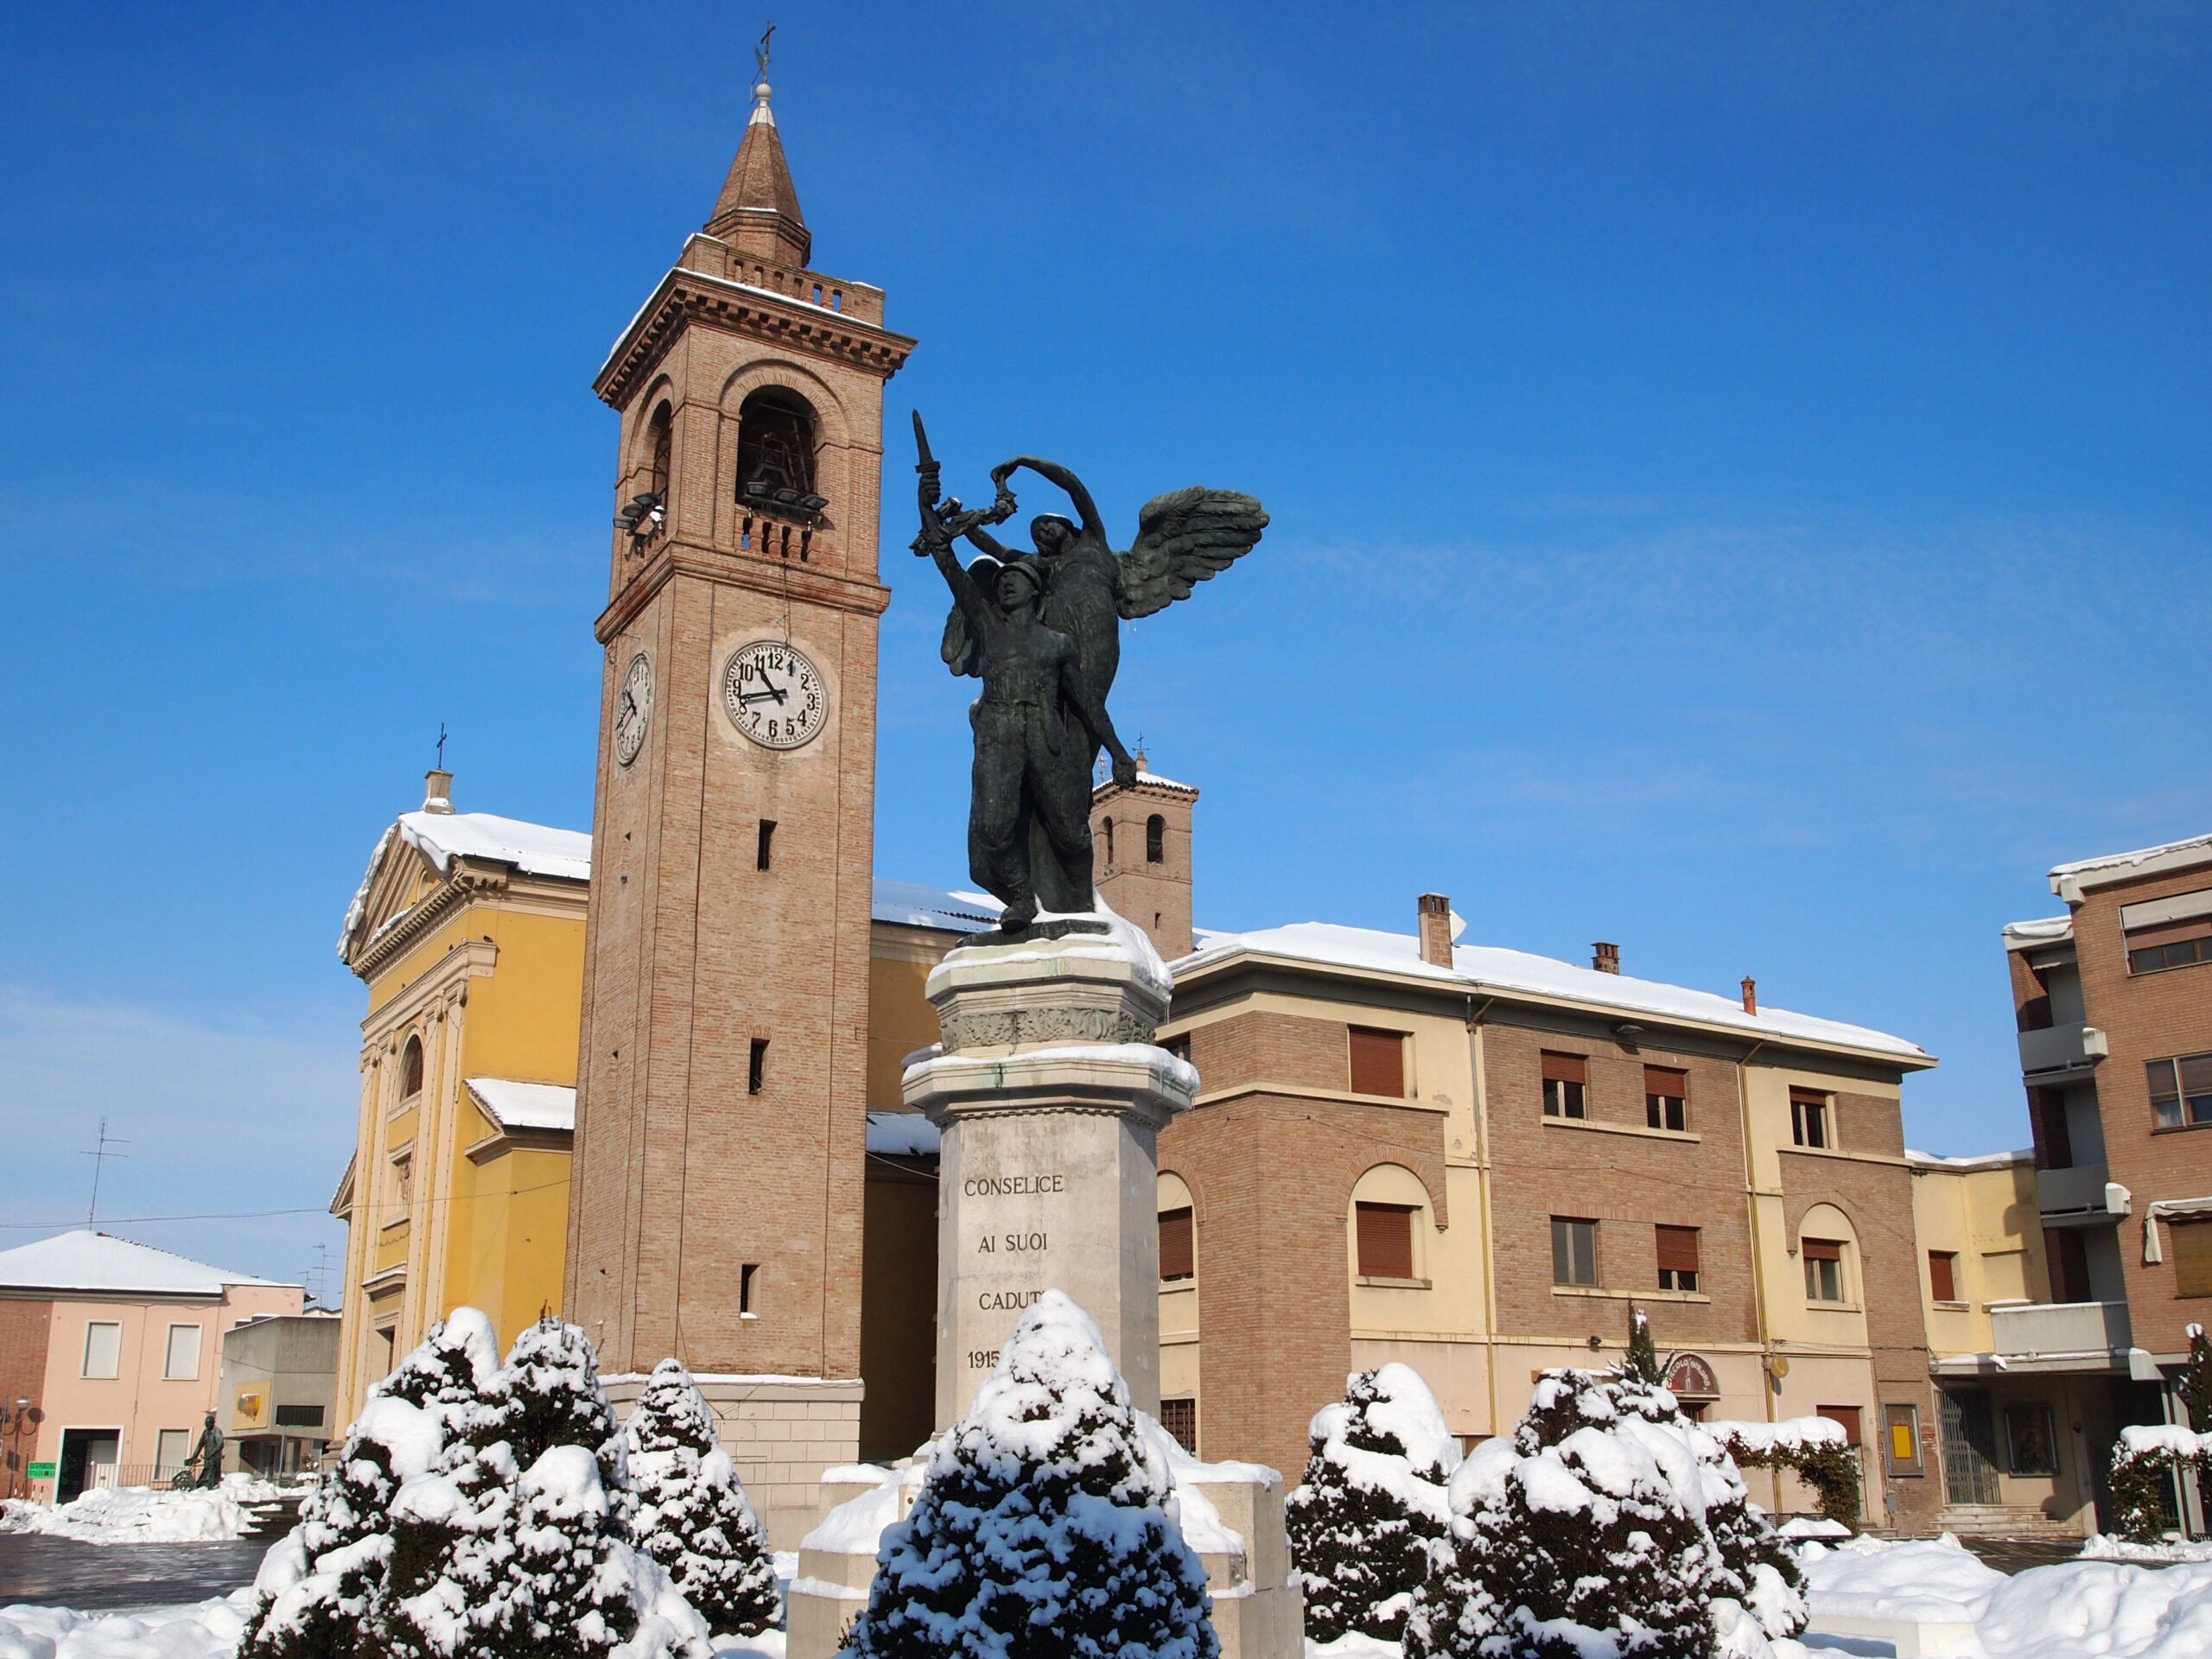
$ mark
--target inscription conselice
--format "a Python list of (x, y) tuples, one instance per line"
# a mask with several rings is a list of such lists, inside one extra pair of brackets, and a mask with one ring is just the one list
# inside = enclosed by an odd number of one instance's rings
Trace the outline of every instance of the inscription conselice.
[(967, 1197), (1015, 1196), (1062, 1192), (1066, 1190), (1065, 1172), (1039, 1172), (1030, 1173), (971, 1177), (963, 1181), (963, 1194)]

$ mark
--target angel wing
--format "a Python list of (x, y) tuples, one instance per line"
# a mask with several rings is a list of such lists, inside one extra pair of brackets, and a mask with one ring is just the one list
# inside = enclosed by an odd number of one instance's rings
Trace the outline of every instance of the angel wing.
[[(941, 639), (941, 658), (954, 676), (982, 677), (981, 642), (973, 637), (963, 613), (957, 603), (950, 609)], [(990, 592), (1001, 562), (987, 555), (978, 558), (967, 568), (972, 578), (985, 593)]]
[(1125, 620), (1149, 615), (1190, 594), (1195, 583), (1211, 578), (1256, 544), (1269, 518), (1256, 499), (1241, 493), (1192, 486), (1154, 497), (1139, 511), (1139, 536), (1130, 550), (1119, 554), (1119, 615)]

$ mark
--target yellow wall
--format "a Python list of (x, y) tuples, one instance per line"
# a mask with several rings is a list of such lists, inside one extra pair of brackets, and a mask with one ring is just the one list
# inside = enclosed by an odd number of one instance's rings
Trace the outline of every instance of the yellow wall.
[[(1993, 1351), (1994, 1342), (1988, 1304), (1994, 1302), (2050, 1300), (2033, 1162), (2026, 1159), (1975, 1168), (1915, 1161), (1912, 1184), (1916, 1230), (1921, 1251), (1922, 1290), (1931, 1352), (1937, 1357)], [(1933, 1250), (1954, 1254), (1955, 1300), (1945, 1304), (1934, 1300), (1925, 1255)]]

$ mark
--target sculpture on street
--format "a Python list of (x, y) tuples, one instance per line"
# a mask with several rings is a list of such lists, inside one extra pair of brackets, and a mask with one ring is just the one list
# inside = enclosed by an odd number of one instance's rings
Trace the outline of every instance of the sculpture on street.
[(213, 1490), (220, 1486), (224, 1436), (213, 1410), (205, 1413), (203, 1430), (182, 1471), (173, 1479), (172, 1485), (175, 1490)]
[[(940, 472), (915, 414), (921, 531), (912, 549), (938, 563), (955, 597), (941, 650), (953, 673), (982, 677), (985, 690), (970, 709), (976, 740), (969, 829), (970, 876), (1006, 905), (1000, 931), (1007, 938), (1027, 932), (1040, 910), (1077, 914), (1095, 909), (1089, 804), (1098, 751), (1110, 753), (1116, 782), (1133, 783), (1137, 772), (1104, 708), (1118, 668), (1120, 620), (1149, 615), (1188, 594), (1256, 544), (1268, 518), (1252, 496), (1193, 486), (1154, 498), (1140, 511), (1138, 539), (1128, 552), (1114, 552), (1095, 504), (1078, 477), (1054, 462), (1022, 455), (994, 468), (995, 503), (978, 511), (940, 496)], [(985, 528), (1012, 517), (1017, 504), (1007, 480), (1026, 467), (1067, 493), (1082, 522), (1045, 514), (1032, 521), (1033, 550), (1008, 550)], [(983, 554), (963, 569), (951, 550), (964, 537)]]

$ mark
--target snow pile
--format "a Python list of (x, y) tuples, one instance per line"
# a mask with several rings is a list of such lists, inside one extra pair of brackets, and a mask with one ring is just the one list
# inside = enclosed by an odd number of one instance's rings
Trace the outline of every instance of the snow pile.
[(2154, 1564), (2212, 1560), (2212, 1541), (2202, 1540), (2188, 1542), (2169, 1541), (2152, 1544), (2140, 1543), (2119, 1535), (2094, 1534), (2084, 1541), (2080, 1552), (2082, 1558)]
[(1141, 1431), (1126, 1389), (1091, 1319), (1065, 1294), (1049, 1290), (1025, 1313), (966, 1417), (934, 1442), (925, 1484), (910, 1515), (885, 1531), (870, 1595), (842, 1651), (855, 1659), (1046, 1651), (1141, 1659), (1217, 1659), (1205, 1570), (1179, 1533), (1167, 1465)]
[(140, 1609), (126, 1613), (86, 1612), (67, 1608), (24, 1605), (0, 1607), (0, 1659), (230, 1659), (238, 1640), (252, 1592), (242, 1589), (229, 1596), (187, 1605)]
[(775, 1569), (760, 1526), (745, 1495), (730, 1457), (720, 1448), (712, 1410), (680, 1361), (670, 1357), (656, 1368), (630, 1414), (626, 1430), (629, 1471), (639, 1503), (634, 1525), (639, 1548), (659, 1564), (716, 1636), (755, 1636), (777, 1622), (780, 1611)]
[(656, 1562), (632, 1546), (630, 1519), (634, 1509), (623, 1433), (599, 1382), (591, 1347), (576, 1328), (547, 1318), (524, 1332), (501, 1368), (488, 1319), (474, 1309), (457, 1310), (375, 1391), (349, 1433), (335, 1471), (304, 1504), (300, 1525), (264, 1558), (237, 1649), (241, 1659), (438, 1659), (556, 1651), (573, 1659), (709, 1659), (708, 1626)]
[(1832, 1547), (1814, 1543), (1799, 1546), (1797, 1558), (1805, 1579), (1813, 1628), (1819, 1630), (1822, 1618), (1876, 1618), (1975, 1624), (1987, 1610), (1992, 1594), (2007, 1581), (2005, 1574), (1986, 1566), (1946, 1533), (1935, 1541), (1890, 1541), (1860, 1536)]
[(1719, 1651), (1735, 1659), (1764, 1659), (1804, 1627), (1801, 1580), (1786, 1548), (1748, 1500), (1740, 1476), (1718, 1441), (1681, 1414), (1675, 1398), (1634, 1359), (1620, 1370), (1546, 1372), (1515, 1433), (1483, 1443), (1462, 1462), (1449, 1481), (1452, 1526), (1405, 1624), (1407, 1659), (1451, 1659), (1476, 1653), (1560, 1655), (1597, 1659)]
[(1427, 1573), (1431, 1543), (1444, 1538), (1451, 1519), (1446, 1484), (1461, 1457), (1435, 1400), (1417, 1372), (1395, 1363), (1348, 1377), (1344, 1401), (1324, 1408), (1309, 1424), (1310, 1459), (1301, 1484), (1285, 1502), (1294, 1582), (1303, 1592), (1308, 1638), (1329, 1643), (1353, 1631), (1382, 1641), (1398, 1640), (1414, 1592)]
[(54, 1508), (17, 1499), (0, 1503), (0, 1533), (40, 1533), (100, 1544), (231, 1541), (250, 1535), (257, 1519), (226, 1485), (226, 1490), (180, 1491), (140, 1487), (90, 1491), (67, 1504)]

